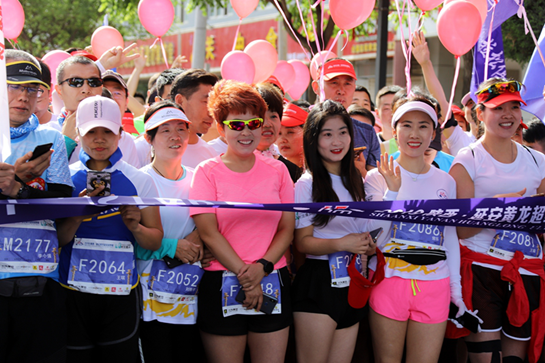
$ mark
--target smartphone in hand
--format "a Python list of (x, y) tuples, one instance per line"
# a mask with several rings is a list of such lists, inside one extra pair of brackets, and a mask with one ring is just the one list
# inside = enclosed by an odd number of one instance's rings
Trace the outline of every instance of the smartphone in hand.
[(111, 193), (111, 173), (109, 172), (89, 170), (87, 173), (87, 191), (89, 194), (101, 186), (104, 186), (104, 189), (96, 196), (109, 196)]

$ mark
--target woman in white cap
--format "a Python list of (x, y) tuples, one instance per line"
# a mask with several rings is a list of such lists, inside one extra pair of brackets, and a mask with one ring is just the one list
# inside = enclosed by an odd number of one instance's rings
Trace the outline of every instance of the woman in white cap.
[[(530, 362), (536, 362), (540, 354), (545, 333), (544, 321), (545, 281), (543, 253), (540, 242), (535, 234), (519, 231), (457, 227), (461, 245), (462, 284), (468, 291), (467, 299), (483, 320), (482, 332), (470, 334), (466, 339), (471, 362), (499, 362), (503, 355), (503, 362), (524, 362), (527, 354)], [(457, 184), (458, 198), (490, 198), (530, 196), (545, 192), (545, 159), (544, 155), (511, 140), (521, 122), (521, 82), (499, 78), (491, 78), (480, 85), (478, 93), (477, 118), (484, 123), (485, 129), (483, 137), (460, 152), (456, 157), (450, 172)], [(520, 211), (510, 216), (503, 214), (502, 221), (540, 218), (537, 208), (525, 218)], [(493, 208), (484, 218), (490, 220), (498, 220), (502, 215), (496, 216)], [(514, 305), (516, 300), (527, 300), (524, 304)]]
[[(450, 301), (458, 307), (457, 315), (461, 315), (466, 309), (461, 295), (459, 247), (455, 227), (450, 227), (394, 221), (376, 245), (385, 256), (385, 279), (372, 290), (369, 301), (371, 328), (375, 355), (380, 362), (401, 362), (405, 345), (407, 362), (437, 362), (446, 328)], [(425, 160), (425, 153), (434, 137), (438, 127), (437, 114), (432, 102), (424, 96), (418, 94), (397, 100), (393, 107), (392, 128), (400, 153), (396, 161), (384, 154), (377, 168), (369, 172), (366, 178), (365, 189), (367, 199), (371, 201), (457, 198), (455, 181), (445, 172), (431, 166)]]
[[(68, 362), (110, 362), (115, 361), (134, 362), (138, 356), (138, 330), (141, 310), (138, 287), (139, 280), (134, 250), (136, 245), (153, 251), (160, 247), (163, 233), (158, 207), (141, 207), (129, 205), (109, 209), (97, 215), (66, 218), (58, 223), (59, 246), (62, 246), (59, 265), (60, 283), (67, 288), (68, 337)], [(122, 129), (120, 108), (113, 100), (98, 95), (81, 101), (77, 108), (76, 125), (82, 149), (79, 155), (79, 161), (70, 167), (74, 186), (73, 197), (94, 196), (107, 192), (117, 196), (157, 197), (157, 190), (151, 177), (123, 161), (121, 152), (118, 146)], [(93, 184), (99, 185), (94, 191)]]
[[(143, 296), (142, 324), (140, 334), (143, 354), (146, 362), (175, 362), (184, 359), (190, 361), (199, 361), (203, 354), (196, 322), (197, 316), (197, 289), (203, 273), (200, 263), (203, 253), (202, 243), (199, 238), (193, 220), (189, 215), (189, 208), (160, 207), (161, 219), (164, 232), (161, 248), (153, 252), (137, 246), (136, 250), (138, 269), (141, 275), (141, 285)], [(189, 120), (178, 105), (170, 101), (161, 101), (151, 106), (144, 115), (145, 129), (144, 136), (152, 148), (153, 162), (140, 169), (151, 176), (157, 188), (159, 197), (183, 199), (188, 199), (193, 170), (182, 165), (181, 161), (188, 143), (188, 130)], [(180, 342), (184, 342), (184, 348), (181, 356), (179, 346)]]

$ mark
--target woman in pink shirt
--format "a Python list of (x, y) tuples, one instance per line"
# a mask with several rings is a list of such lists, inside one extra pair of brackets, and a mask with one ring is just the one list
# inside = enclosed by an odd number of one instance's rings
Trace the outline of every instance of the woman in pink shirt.
[[(201, 238), (216, 259), (207, 267), (199, 288), (198, 323), (209, 362), (242, 362), (246, 346), (248, 342), (252, 362), (283, 362), (287, 345), (289, 326), (292, 322), (291, 301), (289, 293), (290, 281), (284, 254), (293, 237), (295, 219), (291, 212), (259, 211), (194, 207), (190, 212), (200, 233)], [(246, 84), (227, 80), (216, 84), (209, 95), (208, 108), (220, 126), (219, 131), (229, 145), (227, 151), (216, 158), (204, 161), (196, 168), (189, 198), (200, 200), (264, 203), (291, 203), (294, 199), (293, 185), (285, 165), (275, 159), (263, 157), (255, 152), (261, 138), (261, 129), (267, 106), (256, 90)]]

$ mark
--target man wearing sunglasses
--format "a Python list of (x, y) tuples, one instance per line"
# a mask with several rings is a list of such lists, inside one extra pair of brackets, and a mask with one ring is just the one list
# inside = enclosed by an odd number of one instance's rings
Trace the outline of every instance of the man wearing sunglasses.
[[(97, 64), (89, 58), (82, 56), (73, 56), (60, 63), (57, 69), (57, 85), (54, 87), (64, 103), (64, 108), (59, 116), (58, 120), (62, 127), (62, 132), (65, 137), (66, 145), (71, 165), (79, 160), (79, 155), (80, 147), (76, 141), (76, 129), (75, 125), (77, 108), (80, 102), (86, 98), (102, 94), (104, 82), (101, 76), (101, 72)], [(119, 144), (123, 156), (123, 160), (139, 169), (140, 166), (133, 140), (130, 136), (124, 132)]]
[[(0, 361), (35, 361), (64, 362), (66, 351), (66, 329), (65, 292), (58, 282), (58, 244), (55, 226), (51, 220), (0, 225), (0, 239), (1, 243), (0, 256)], [(39, 124), (38, 118), (33, 114), (43, 85), (39, 63), (31, 54), (18, 50), (5, 50), (6, 63), (11, 146), (11, 154), (4, 163), (0, 162), (0, 199), (16, 199), (70, 197), (73, 187), (68, 166), (64, 140), (58, 131)], [(52, 145), (50, 150), (32, 160), (35, 148), (41, 145)], [(47, 146), (40, 149), (47, 151)]]

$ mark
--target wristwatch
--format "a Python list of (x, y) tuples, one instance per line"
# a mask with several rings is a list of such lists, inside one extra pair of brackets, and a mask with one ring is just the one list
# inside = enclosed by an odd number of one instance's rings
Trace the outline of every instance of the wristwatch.
[(268, 275), (273, 272), (274, 268), (274, 267), (273, 263), (264, 259), (259, 259), (257, 262), (257, 263), (261, 263), (263, 266), (264, 271), (266, 275)]
[(23, 183), (20, 184), (22, 185), (17, 193), (15, 199), (28, 199), (30, 195), (30, 188), (27, 184)]

